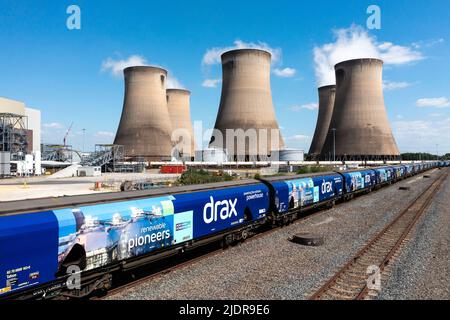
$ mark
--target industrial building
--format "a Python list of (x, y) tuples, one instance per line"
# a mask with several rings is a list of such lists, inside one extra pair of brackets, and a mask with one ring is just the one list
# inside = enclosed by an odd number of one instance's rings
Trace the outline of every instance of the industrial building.
[(210, 147), (225, 148), (231, 160), (269, 160), (273, 151), (278, 151), (284, 147), (284, 142), (279, 129), (272, 100), (270, 82), (270, 74), (271, 56), (269, 52), (257, 49), (239, 49), (226, 52), (221, 56), (222, 64), (222, 88), (220, 104), (215, 124), (215, 131), (211, 138)]
[(333, 112), (321, 156), (324, 160), (336, 158), (336, 160), (389, 160), (398, 159), (400, 154), (392, 133), (385, 108), (382, 87), (382, 72), (383, 60), (366, 58), (349, 60), (339, 63), (335, 66), (336, 84), (336, 94)]
[(125, 156), (132, 159), (142, 157), (149, 161), (162, 161), (171, 159), (172, 144), (171, 139), (172, 127), (167, 105), (166, 91), (167, 71), (159, 67), (141, 66), (129, 67), (124, 70), (125, 86), (125, 93), (122, 114), (115, 138), (114, 145), (124, 145)]
[(167, 104), (171, 121), (172, 131), (172, 142), (174, 146), (174, 151), (172, 156), (180, 160), (192, 160), (195, 155), (195, 146), (193, 130), (190, 114), (190, 91), (182, 89), (167, 89)]
[(1, 164), (0, 175), (5, 176), (12, 174), (26, 175), (42, 173), (41, 166), (41, 114), (39, 110), (33, 109), (28, 107), (22, 102), (10, 99), (0, 97), (0, 140)]
[(336, 85), (329, 85), (318, 88), (319, 102), (319, 109), (317, 122), (314, 134), (311, 145), (309, 151), (309, 156), (313, 159), (319, 158), (328, 132), (330, 124), (334, 106), (336, 89)]
[(286, 161), (284, 162), (294, 161), (292, 162), (304, 161), (304, 151), (302, 150), (290, 148), (286, 148), (284, 149), (279, 151), (279, 161), (283, 162)]
[(196, 150), (195, 153), (195, 160), (196, 162), (215, 163), (219, 165), (221, 165), (224, 163), (228, 162), (228, 156), (225, 149), (219, 148), (205, 148), (207, 149), (200, 150)]

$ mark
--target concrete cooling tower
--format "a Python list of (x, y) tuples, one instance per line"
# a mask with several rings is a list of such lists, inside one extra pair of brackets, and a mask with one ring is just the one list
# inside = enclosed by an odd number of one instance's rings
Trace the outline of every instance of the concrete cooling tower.
[[(210, 144), (211, 147), (224, 147), (231, 158), (254, 160), (267, 159), (271, 152), (284, 148), (284, 142), (280, 133), (271, 96), (270, 77), (271, 54), (266, 51), (255, 49), (239, 49), (226, 52), (222, 55), (222, 63), (223, 81), (220, 105), (215, 125), (215, 129), (222, 133), (223, 139), (213, 134)], [(235, 130), (234, 139), (231, 135), (226, 140), (227, 129)]]
[[(178, 157), (185, 159), (194, 157), (195, 156), (193, 131), (190, 114), (190, 91), (181, 89), (167, 89), (167, 104), (171, 121), (172, 131), (173, 129), (172, 138), (172, 142), (174, 146), (177, 146)], [(178, 131), (177, 129), (183, 129)]]
[(170, 160), (172, 146), (171, 139), (171, 123), (167, 106), (166, 93), (166, 85), (167, 71), (157, 67), (137, 66), (124, 69), (125, 83), (125, 92), (124, 103), (121, 117), (114, 144), (124, 145), (125, 155), (128, 157), (143, 157), (148, 161)]
[(325, 141), (331, 120), (332, 115), (334, 106), (336, 89), (336, 85), (329, 85), (318, 88), (319, 98), (319, 109), (318, 118), (315, 131), (309, 152), (309, 155), (315, 158), (319, 157), (321, 153), (323, 145)]
[[(382, 70), (383, 62), (378, 59), (355, 59), (339, 63), (335, 66), (336, 80), (336, 94), (334, 108), (327, 137), (322, 150), (322, 157), (326, 159), (333, 159), (334, 140), (336, 159), (349, 160), (380, 160), (397, 159), (400, 154), (392, 133), (385, 108), (382, 87)], [(333, 140), (333, 130), (336, 136)]]

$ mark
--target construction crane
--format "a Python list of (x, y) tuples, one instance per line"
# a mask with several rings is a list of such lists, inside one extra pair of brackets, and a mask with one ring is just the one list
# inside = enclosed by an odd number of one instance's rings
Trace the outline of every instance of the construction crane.
[(63, 139), (63, 144), (65, 149), (67, 145), (66, 144), (67, 138), (72, 128), (73, 124), (73, 122), (72, 122), (65, 135)]

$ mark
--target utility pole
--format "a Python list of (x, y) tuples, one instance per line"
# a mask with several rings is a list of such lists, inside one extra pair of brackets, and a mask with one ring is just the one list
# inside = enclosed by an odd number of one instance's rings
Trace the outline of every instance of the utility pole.
[(82, 129), (83, 133), (83, 142), (82, 151), (84, 155), (85, 149), (85, 133), (86, 129), (84, 128)]

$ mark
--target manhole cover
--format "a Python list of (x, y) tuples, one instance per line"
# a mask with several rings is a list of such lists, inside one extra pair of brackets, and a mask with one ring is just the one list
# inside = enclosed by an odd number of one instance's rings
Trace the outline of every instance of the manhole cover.
[(319, 246), (324, 244), (324, 237), (316, 234), (308, 233), (299, 233), (294, 235), (289, 239), (292, 242), (303, 245), (310, 246)]

